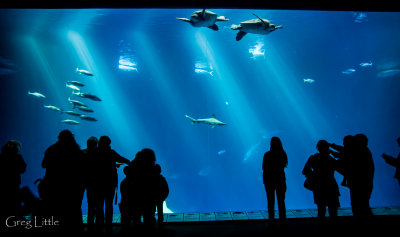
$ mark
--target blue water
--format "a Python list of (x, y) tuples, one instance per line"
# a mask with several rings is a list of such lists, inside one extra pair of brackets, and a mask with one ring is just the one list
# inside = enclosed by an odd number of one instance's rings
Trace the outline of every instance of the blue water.
[[(0, 99), (1, 123), (0, 144), (14, 138), (22, 143), (22, 154), (28, 166), (22, 177), (22, 185), (29, 187), (37, 194), (33, 181), (45, 175), (41, 163), (45, 150), (57, 140), (58, 133), (64, 129), (71, 129), (82, 149), (86, 147), (86, 138), (107, 135), (112, 139), (111, 147), (131, 161), (138, 150), (147, 147), (154, 149), (156, 157), (169, 184), (170, 194), (165, 203), (172, 212), (236, 210), (265, 210), (267, 203), (263, 184), (261, 167), (263, 154), (269, 149), (270, 137), (279, 136), (288, 155), (286, 204), (288, 209), (315, 208), (312, 193), (303, 187), (304, 177), (300, 174), (308, 157), (316, 152), (316, 143), (321, 138), (341, 145), (344, 135), (362, 133), (367, 134), (376, 169), (371, 206), (400, 206), (400, 188), (394, 177), (395, 169), (384, 162), (381, 153), (397, 156), (399, 149), (395, 141), (400, 134), (400, 92), (400, 13), (277, 10), (215, 9), (210, 10), (231, 19), (226, 22), (218, 22), (219, 32), (204, 28), (195, 28), (175, 17), (189, 17), (195, 9), (136, 9), (4, 10), (0, 11), (1, 38), (0, 43)], [(231, 30), (230, 25), (256, 18), (252, 13), (284, 27), (266, 35), (247, 34), (240, 42), (235, 40), (237, 31)], [(43, 105), (53, 105), (65, 110), (72, 110), (67, 97), (84, 102), (95, 111), (89, 115), (97, 118), (96, 123), (46, 109)], [(80, 91), (96, 95), (101, 98), (100, 102), (77, 97), (65, 84), (70, 79), (86, 84)], [(228, 125), (214, 128), (203, 124), (192, 124), (185, 114), (195, 118), (210, 118), (212, 114)], [(348, 189), (340, 186), (340, 202), (342, 207), (350, 207)], [(76, 73), (76, 67), (93, 72), (94, 78)], [(38, 98), (28, 95), (28, 91), (43, 93), (47, 98)], [(65, 119), (75, 119), (79, 125), (60, 123)], [(119, 182), (125, 177), (119, 169)], [(343, 176), (336, 174), (338, 184)], [(88, 210), (84, 200), (83, 213)], [(363, 67), (359, 63), (373, 63)]]

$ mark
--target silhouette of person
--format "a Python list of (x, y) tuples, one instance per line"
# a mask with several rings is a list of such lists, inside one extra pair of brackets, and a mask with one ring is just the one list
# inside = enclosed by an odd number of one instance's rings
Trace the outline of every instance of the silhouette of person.
[(264, 154), (262, 167), (263, 171), (263, 180), (266, 192), (267, 199), (268, 203), (268, 209), (269, 219), (274, 220), (275, 192), (277, 200), (279, 212), (279, 220), (286, 220), (285, 193), (287, 188), (286, 185), (286, 179), (284, 169), (288, 166), (288, 161), (286, 153), (283, 148), (281, 141), (278, 137), (272, 137), (270, 143), (270, 150)]
[[(385, 162), (392, 166), (394, 166), (396, 169), (394, 177), (398, 180), (399, 186), (400, 184), (400, 151), (397, 157), (398, 158), (395, 158), (384, 153), (382, 155), (383, 159), (384, 157)], [(400, 136), (397, 140), (397, 143), (400, 148)]]
[[(89, 154), (90, 159), (90, 163), (93, 167), (93, 182), (90, 183), (93, 187), (95, 203), (96, 223), (99, 227), (103, 226), (105, 222), (107, 228), (111, 227), (113, 215), (113, 202), (118, 184), (117, 163), (121, 163), (130, 164), (129, 160), (121, 156), (110, 147), (111, 139), (107, 136), (101, 136), (98, 142), (98, 147), (94, 151)], [(105, 207), (105, 213), (104, 210), (104, 205)]]
[(1, 221), (11, 215), (16, 216), (22, 216), (23, 212), (22, 210), (20, 190), (21, 178), (21, 174), (25, 172), (26, 164), (21, 154), (20, 153), (21, 145), (18, 141), (14, 140), (10, 140), (2, 147), (0, 157), (0, 187), (2, 188), (2, 192), (0, 196), (0, 211)]
[[(95, 190), (93, 190), (93, 181), (94, 183), (93, 177), (92, 170), (90, 162), (90, 153), (94, 152), (98, 145), (98, 140), (96, 137), (92, 136), (88, 138), (87, 143), (87, 148), (86, 148), (82, 150), (84, 154), (85, 158), (84, 162), (83, 163), (85, 172), (84, 173), (85, 184), (86, 192), (88, 207), (87, 223), (89, 226), (93, 226), (95, 218), (95, 200), (94, 198), (95, 194)], [(82, 199), (83, 197), (83, 192), (82, 194)]]
[[(134, 215), (133, 211), (132, 202), (130, 201), (134, 195), (135, 194), (132, 183), (134, 178), (132, 177), (134, 172), (135, 167), (134, 166), (132, 161), (128, 166), (124, 167), (123, 171), (126, 176), (121, 182), (120, 185), (121, 201), (120, 199), (119, 207), (121, 215), (121, 223), (123, 228), (125, 228), (129, 227), (132, 223)], [(138, 154), (136, 154), (137, 158)]]
[(343, 179), (341, 185), (347, 187), (349, 187), (348, 174), (346, 174), (346, 171), (349, 171), (348, 167), (355, 154), (354, 149), (354, 137), (351, 135), (346, 135), (343, 139), (343, 146), (333, 143), (329, 144), (331, 148), (332, 148), (337, 151), (331, 151), (331, 154), (336, 158), (338, 158), (338, 167), (337, 171), (343, 175)]
[(169, 194), (169, 189), (168, 184), (165, 178), (161, 173), (161, 167), (159, 164), (155, 164), (154, 170), (156, 174), (159, 177), (157, 185), (158, 190), (158, 194), (156, 198), (156, 206), (158, 218), (157, 220), (157, 224), (158, 226), (162, 225), (164, 219), (163, 216), (163, 204), (165, 200)]
[(337, 217), (337, 210), (339, 206), (339, 194), (340, 196), (338, 185), (335, 179), (334, 174), (337, 167), (337, 160), (330, 156), (329, 143), (324, 140), (320, 140), (317, 144), (317, 148), (319, 152), (309, 157), (306, 163), (302, 172), (306, 176), (313, 176), (313, 180), (315, 187), (313, 191), (314, 197), (314, 203), (317, 204), (318, 210), (318, 218), (324, 218), (326, 214), (326, 207), (328, 207), (330, 217)]
[(368, 138), (363, 134), (358, 134), (354, 136), (354, 156), (349, 165), (348, 177), (350, 188), (351, 204), (352, 206), (353, 216), (364, 217), (372, 216), (372, 212), (371, 210), (369, 201), (372, 193), (373, 187), (373, 181), (375, 168), (371, 152), (368, 148)]
[[(120, 206), (121, 210), (124, 214), (124, 222), (128, 225), (132, 222), (136, 225), (141, 224), (141, 217), (143, 217), (143, 224), (149, 228), (156, 228), (155, 216), (155, 212), (157, 200), (160, 199), (160, 171), (155, 168), (155, 160), (156, 160), (154, 151), (148, 148), (145, 148), (138, 152), (129, 166), (125, 167), (124, 171), (127, 176), (123, 185), (121, 183), (121, 193), (122, 197)], [(123, 212), (122, 209), (126, 209)]]
[(82, 204), (82, 190), (84, 189), (83, 170), (82, 163), (84, 159), (83, 154), (72, 133), (68, 130), (62, 130), (59, 135), (57, 142), (49, 147), (45, 152), (42, 162), (42, 167), (46, 169), (45, 178), (42, 180), (46, 182), (46, 194), (42, 197), (46, 207), (46, 214), (53, 216), (60, 221), (61, 228), (71, 231), (76, 228), (80, 228), (82, 223), (81, 202)]
[(145, 148), (140, 151), (140, 155), (137, 161), (138, 168), (137, 183), (136, 189), (138, 195), (140, 195), (138, 200), (140, 204), (141, 208), (139, 213), (143, 216), (143, 222), (147, 227), (152, 228), (156, 227), (155, 224), (155, 215), (156, 203), (158, 194), (159, 172), (158, 175), (155, 171), (155, 164), (156, 158), (153, 149)]
[(140, 185), (141, 177), (140, 175), (142, 171), (141, 166), (142, 160), (141, 151), (136, 153), (135, 157), (132, 161), (128, 166), (124, 167), (124, 173), (127, 177), (120, 183), (121, 200), (119, 206), (121, 214), (121, 224), (123, 224), (123, 227), (130, 227), (131, 224), (139, 225), (141, 222), (142, 211), (142, 206)]

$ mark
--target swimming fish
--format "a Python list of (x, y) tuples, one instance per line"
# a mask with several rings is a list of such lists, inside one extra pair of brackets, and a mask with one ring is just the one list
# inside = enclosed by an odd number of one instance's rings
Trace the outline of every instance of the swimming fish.
[(227, 151), (225, 150), (221, 150), (216, 153), (219, 155), (221, 155), (225, 153)]
[(94, 76), (92, 73), (86, 70), (76, 68), (76, 72), (77, 72), (84, 75), (90, 76)]
[(209, 71), (202, 69), (196, 68), (195, 71), (196, 73), (201, 74), (209, 74), (209, 75), (213, 76), (213, 71)]
[(91, 121), (99, 121), (95, 118), (90, 116), (84, 115), (80, 115), (80, 118), (84, 120)]
[(351, 68), (349, 69), (348, 69), (344, 71), (342, 71), (342, 74), (344, 74), (348, 75), (353, 73), (357, 70)]
[(75, 108), (77, 106), (82, 106), (87, 107), (84, 103), (76, 100), (71, 100), (69, 96), (68, 101), (69, 103), (73, 104), (73, 108)]
[(28, 95), (30, 95), (34, 96), (38, 98), (45, 98), (47, 97), (42, 94), (38, 92), (32, 92), (28, 91)]
[(84, 84), (78, 81), (68, 81), (65, 83), (77, 86), (82, 87), (84, 86)]
[(70, 88), (74, 90), (78, 90), (78, 91), (81, 89), (76, 86), (71, 84), (66, 84), (66, 87)]
[(84, 98), (90, 99), (96, 101), (103, 101), (100, 98), (95, 95), (85, 93), (79, 92), (73, 92), (73, 94), (78, 96)]
[(214, 114), (213, 113), (211, 118), (199, 119), (195, 119), (187, 115), (185, 115), (185, 117), (192, 121), (193, 125), (195, 123), (201, 123), (209, 125), (211, 125), (213, 129), (216, 126), (222, 126), (227, 124), (222, 122), (218, 120), (217, 120)]
[(93, 110), (87, 106), (86, 105), (84, 106), (83, 106), (78, 105), (74, 107), (77, 108), (82, 111), (87, 112), (94, 112), (94, 110)]
[(81, 114), (74, 111), (63, 111), (63, 113), (65, 113), (69, 115), (76, 116), (80, 117), (81, 115)]
[(371, 67), (373, 64), (371, 61), (369, 62), (364, 62), (360, 63), (360, 66), (363, 67)]
[(79, 122), (74, 120), (69, 119), (63, 120), (60, 122), (72, 125), (76, 125), (81, 124)]
[(304, 79), (303, 78), (304, 83), (309, 83), (310, 84), (314, 83), (315, 80), (308, 78)]
[(49, 105), (45, 106), (44, 107), (50, 110), (57, 111), (62, 113), (62, 110), (59, 108), (55, 106)]

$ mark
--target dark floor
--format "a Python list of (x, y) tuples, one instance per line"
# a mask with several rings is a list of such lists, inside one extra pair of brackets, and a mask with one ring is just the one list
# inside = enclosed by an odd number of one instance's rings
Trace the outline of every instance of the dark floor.
[[(147, 229), (142, 226), (131, 228), (127, 230), (122, 228), (119, 215), (114, 215), (114, 225), (109, 233), (116, 235), (144, 236), (153, 235), (169, 237), (197, 236), (216, 237), (233, 236), (231, 237), (244, 236), (265, 236), (269, 235), (278, 236), (289, 234), (293, 236), (299, 234), (303, 235), (321, 236), (334, 234), (340, 236), (372, 236), (372, 234), (379, 236), (398, 236), (400, 229), (400, 207), (376, 207), (372, 209), (374, 216), (367, 219), (355, 219), (352, 215), (351, 208), (340, 208), (338, 211), (338, 217), (333, 221), (329, 217), (322, 221), (317, 218), (317, 209), (304, 209), (286, 210), (287, 219), (285, 223), (280, 223), (279, 220), (273, 221), (268, 220), (268, 214), (266, 210), (252, 211), (246, 211), (195, 213), (173, 213), (164, 215), (164, 223), (162, 227), (157, 229)], [(85, 233), (89, 234), (94, 233), (85, 227)], [(278, 218), (276, 211), (275, 217)]]
[[(271, 222), (267, 220), (251, 220), (229, 221), (195, 222), (185, 222), (165, 223), (162, 228), (152, 230), (140, 227), (124, 231), (119, 224), (115, 224), (109, 233), (116, 235), (145, 236), (159, 236), (172, 237), (194, 236), (219, 237), (230, 236), (234, 237), (241, 236), (264, 236), (273, 235), (271, 236), (302, 235), (322, 236), (326, 235), (331, 236), (335, 235), (346, 236), (372, 236), (372, 234), (378, 236), (398, 236), (400, 228), (400, 215), (395, 215), (385, 216), (381, 215), (372, 217), (368, 220), (357, 221), (352, 217), (338, 217), (336, 221), (327, 220), (323, 223), (314, 217), (310, 218), (301, 218), (287, 219), (286, 224)], [(97, 233), (87, 231), (89, 230), (85, 227), (85, 234)]]
[[(134, 236), (197, 237), (196, 236), (216, 237), (233, 236), (231, 237), (246, 236), (284, 236), (288, 235), (331, 236), (358, 236), (362, 237), (367, 236), (399, 236), (400, 228), (400, 207), (380, 207), (372, 209), (374, 216), (367, 219), (357, 219), (353, 217), (350, 208), (340, 208), (338, 212), (338, 217), (334, 220), (328, 217), (321, 221), (316, 216), (316, 209), (287, 210), (287, 219), (283, 224), (278, 220), (272, 221), (268, 220), (268, 215), (265, 210), (255, 211), (214, 212), (202, 213), (173, 213), (164, 215), (164, 221), (163, 225), (157, 228), (147, 228), (142, 225), (126, 229), (120, 223), (120, 215), (114, 215), (113, 224), (110, 228), (90, 229), (85, 223), (83, 229), (73, 230), (69, 228), (61, 230), (61, 232), (69, 232), (68, 236), (80, 235), (83, 230), (83, 235), (111, 235)], [(57, 229), (50, 221), (48, 226), (36, 226), (28, 229), (26, 223), (19, 222), (17, 227), (0, 228), (0, 232), (7, 232), (15, 234), (25, 233), (32, 234), (52, 234), (49, 236), (58, 236), (61, 229)], [(84, 215), (83, 220), (86, 224), (86, 216)]]
[[(181, 213), (174, 213), (164, 214), (164, 222), (168, 223), (185, 222), (202, 222), (225, 221), (253, 220), (265, 220), (269, 219), (267, 210), (253, 210), (251, 211), (233, 211), (211, 212), (203, 212)], [(286, 212), (287, 219), (302, 218), (308, 218), (317, 217), (317, 209), (287, 209)], [(375, 216), (381, 216), (400, 215), (400, 207), (374, 207), (370, 209)], [(345, 208), (339, 208), (337, 213), (339, 217), (352, 216), (352, 211), (350, 207)], [(114, 214), (113, 219), (113, 223), (120, 223), (120, 214)], [(275, 211), (275, 219), (279, 219), (278, 212), (279, 211)], [(83, 222), (86, 223), (87, 216), (83, 214)]]

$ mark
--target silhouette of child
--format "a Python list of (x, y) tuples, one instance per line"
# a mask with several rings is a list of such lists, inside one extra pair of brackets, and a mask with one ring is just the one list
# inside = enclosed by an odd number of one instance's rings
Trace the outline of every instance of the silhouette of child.
[(161, 167), (159, 164), (155, 164), (154, 168), (156, 173), (159, 177), (159, 191), (158, 196), (156, 199), (156, 205), (158, 217), (157, 224), (160, 225), (163, 223), (163, 203), (169, 194), (169, 189), (168, 184), (165, 178), (161, 173)]

